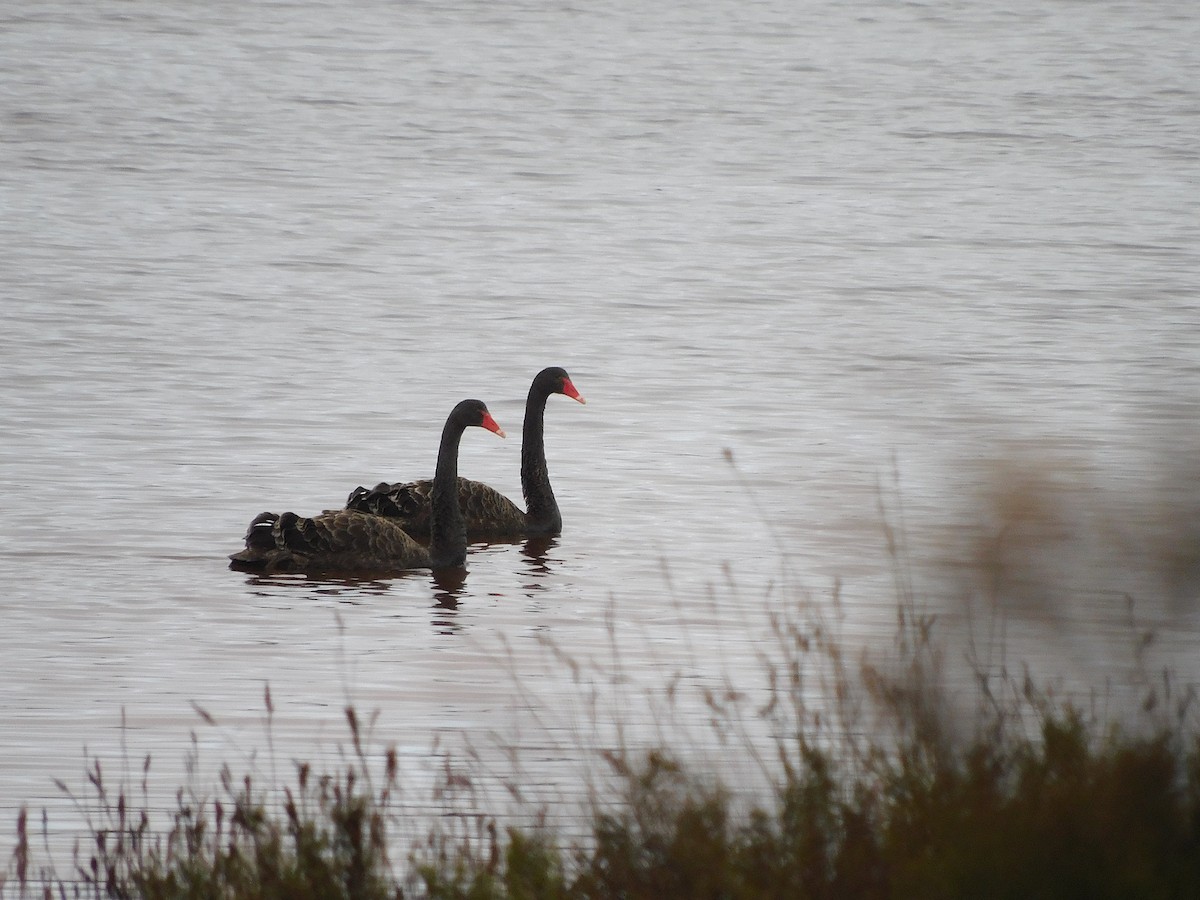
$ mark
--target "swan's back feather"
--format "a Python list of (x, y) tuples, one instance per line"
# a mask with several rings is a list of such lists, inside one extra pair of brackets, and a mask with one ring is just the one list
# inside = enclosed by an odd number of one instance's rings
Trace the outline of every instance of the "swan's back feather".
[[(370, 490), (360, 486), (349, 494), (345, 508), (388, 518), (397, 522), (411, 536), (423, 541), (429, 541), (432, 480), (422, 480), (408, 483), (380, 483)], [(469, 540), (485, 540), (489, 538), (524, 535), (527, 529), (526, 515), (508, 498), (487, 484), (459, 477), (458, 482), (460, 507), (465, 520)]]

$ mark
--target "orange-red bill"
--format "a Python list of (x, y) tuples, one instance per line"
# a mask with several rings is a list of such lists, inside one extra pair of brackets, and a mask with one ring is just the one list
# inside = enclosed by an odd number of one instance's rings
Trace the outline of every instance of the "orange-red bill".
[(582, 397), (569, 378), (563, 378), (562, 391), (564, 395), (576, 400), (582, 404), (586, 404), (586, 400)]
[(485, 412), (481, 426), (503, 438), (506, 437), (505, 433), (491, 415), (490, 412)]

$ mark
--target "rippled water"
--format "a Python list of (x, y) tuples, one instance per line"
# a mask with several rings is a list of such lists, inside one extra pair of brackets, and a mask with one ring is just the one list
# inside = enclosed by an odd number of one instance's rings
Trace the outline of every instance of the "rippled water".
[[(563, 721), (580, 688), (543, 650), (547, 639), (577, 659), (610, 660), (615, 642), (630, 676), (753, 679), (764, 611), (780, 578), (822, 603), (840, 577), (848, 631), (869, 636), (887, 624), (895, 595), (879, 503), (909, 536), (912, 569), (955, 550), (943, 540), (1013, 449), (1104, 500), (1131, 555), (1193, 515), (1198, 506), (1172, 477), (1193, 469), (1200, 374), (1199, 18), (1191, 3), (837, 4), (775, 2), (631, 3), (134, 3), (27, 4), (0, 13), (0, 293), (3, 297), (0, 564), (4, 625), (0, 638), (0, 811), (58, 801), (50, 779), (77, 772), (83, 750), (153, 752), (168, 781), (181, 765), (197, 702), (222, 724), (201, 734), (206, 751), (232, 757), (261, 741), (265, 682), (279, 707), (277, 740), (315, 758), (343, 736), (337, 713), (347, 698), (380, 713), (379, 734), (424, 770), (435, 735), (502, 735), (520, 710)], [(355, 484), (431, 473), (439, 425), (456, 400), (478, 395), (515, 438), (529, 379), (547, 364), (566, 366), (589, 405), (553, 398), (547, 416), (549, 467), (567, 525), (546, 551), (499, 545), (474, 552), (465, 584), (449, 589), (423, 574), (363, 584), (249, 578), (224, 567), (251, 516), (266, 508), (311, 512), (338, 504)], [(468, 433), (460, 469), (518, 497), (518, 441)], [(1076, 624), (1033, 647), (1047, 658), (1088, 659), (1108, 607), (1083, 604)], [(1102, 599), (1157, 584), (1146, 574), (1091, 565), (1104, 543), (1069, 550)], [(1148, 605), (1186, 645), (1197, 635), (1186, 576), (1172, 606)], [(531, 768), (563, 753), (527, 731)]]

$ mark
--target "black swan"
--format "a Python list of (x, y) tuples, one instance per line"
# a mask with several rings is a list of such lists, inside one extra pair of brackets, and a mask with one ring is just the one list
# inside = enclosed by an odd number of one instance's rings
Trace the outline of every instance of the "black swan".
[(444, 569), (464, 565), (467, 543), (465, 523), (455, 489), (460, 439), (468, 426), (481, 426), (504, 438), (504, 433), (481, 401), (466, 399), (455, 406), (445, 424), (441, 437), (430, 505), (430, 543), (427, 549), (404, 532), (397, 520), (352, 510), (335, 510), (306, 519), (293, 513), (262, 513), (252, 521), (245, 536), (245, 549), (230, 556), (232, 569), (267, 574), (281, 572), (378, 572), (420, 568)]
[[(521, 450), (521, 485), (528, 512), (523, 511), (501, 493), (481, 482), (459, 478), (459, 500), (470, 540), (558, 534), (562, 527), (561, 514), (549, 481), (544, 446), (544, 412), (549, 395), (559, 393), (585, 404), (564, 368), (552, 367), (542, 370), (534, 379), (528, 392)], [(370, 489), (359, 486), (348, 497), (345, 509), (371, 513), (396, 520), (408, 534), (422, 540), (430, 535), (430, 497), (433, 482), (423, 480), (406, 483), (381, 483)]]

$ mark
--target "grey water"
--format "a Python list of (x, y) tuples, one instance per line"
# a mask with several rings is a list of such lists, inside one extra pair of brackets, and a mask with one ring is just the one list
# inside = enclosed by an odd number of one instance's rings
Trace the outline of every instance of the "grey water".
[[(755, 684), (766, 612), (793, 595), (839, 606), (846, 633), (886, 644), (900, 580), (932, 598), (972, 556), (960, 536), (1004, 525), (1006, 488), (1036, 522), (1010, 552), (1080, 579), (1074, 607), (1021, 650), (1048, 664), (1107, 665), (1130, 596), (1183, 659), (1200, 633), (1195, 607), (1200, 504), (1195, 465), (1200, 386), (1200, 13), (1192, 2), (692, 2), (151, 2), (6, 4), (0, 11), (0, 700), (0, 820), (11, 824), (21, 803), (71, 815), (52, 778), (77, 782), (84, 751), (153, 761), (168, 784), (181, 780), (193, 730), (205, 754), (235, 763), (263, 743), (264, 686), (271, 688), (281, 758), (335, 758), (345, 703), (379, 713), (375, 733), (417, 774), (437, 771), (435, 745), (517, 743), (535, 780), (570, 753), (581, 691), (596, 689), (546, 648), (653, 685), (673, 675)], [(550, 547), (475, 547), (464, 583), (447, 586), (422, 573), (366, 582), (252, 578), (225, 568), (251, 517), (265, 509), (311, 513), (340, 504), (355, 485), (429, 475), (443, 417), (463, 397), (483, 398), (511, 437), (467, 434), (459, 470), (519, 498), (519, 432), (528, 381), (547, 364), (567, 367), (588, 405), (553, 397), (546, 414), (549, 467), (566, 526)], [(631, 700), (630, 733), (659, 725)], [(219, 722), (205, 728), (192, 702)]]

